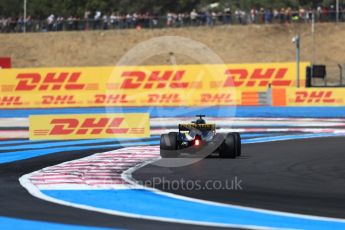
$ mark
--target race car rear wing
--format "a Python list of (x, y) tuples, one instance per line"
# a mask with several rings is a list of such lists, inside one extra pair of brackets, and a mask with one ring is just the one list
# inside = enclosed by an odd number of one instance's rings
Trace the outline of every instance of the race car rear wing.
[(196, 129), (202, 131), (212, 131), (216, 129), (216, 125), (214, 124), (179, 124), (179, 131), (189, 131), (193, 129)]

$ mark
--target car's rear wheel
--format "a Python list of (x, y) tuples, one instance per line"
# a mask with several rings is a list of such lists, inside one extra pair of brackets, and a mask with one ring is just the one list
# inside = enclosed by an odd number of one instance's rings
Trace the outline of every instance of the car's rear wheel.
[(236, 145), (235, 143), (236, 147), (235, 145), (236, 150), (236, 154), (237, 156), (241, 156), (241, 138), (239, 133), (236, 132), (234, 133), (233, 134), (235, 138), (235, 141)]
[(174, 132), (171, 132), (167, 134), (162, 134), (160, 140), (160, 154), (162, 158), (177, 157), (178, 155), (177, 151), (176, 151), (178, 148), (178, 141), (177, 136), (178, 138), (178, 133)]
[(237, 154), (236, 147), (236, 138), (234, 134), (233, 133), (229, 133), (225, 135), (225, 138), (222, 144), (220, 145), (219, 150), (220, 157), (225, 158), (236, 158)]

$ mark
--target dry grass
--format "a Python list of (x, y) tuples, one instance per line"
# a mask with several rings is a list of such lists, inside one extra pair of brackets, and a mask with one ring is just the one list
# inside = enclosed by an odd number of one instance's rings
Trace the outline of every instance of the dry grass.
[[(345, 47), (344, 43), (345, 33), (345, 24), (318, 24), (316, 28), (315, 43), (315, 58), (313, 58), (313, 42), (310, 25), (268, 25), (258, 26), (254, 25), (246, 26), (223, 26), (211, 28), (204, 27), (196, 28), (170, 29), (144, 30), (139, 31), (133, 30), (72, 32), (21, 34), (1, 34), (0, 56), (12, 56), (14, 67), (51, 67), (74, 66), (103, 66), (116, 64), (124, 54), (143, 41), (161, 36), (169, 35), (186, 37), (200, 42), (211, 49), (226, 63), (274, 62), (295, 61), (295, 50), (291, 40), (296, 33), (301, 33), (302, 39), (302, 61), (309, 61), (314, 60), (318, 63), (328, 64), (329, 74), (334, 78), (338, 77), (337, 63), (345, 63)], [(171, 64), (171, 59), (168, 52), (142, 60), (140, 64)], [(177, 64), (188, 64), (201, 62), (184, 54), (175, 54)], [(203, 49), (196, 50), (196, 55), (202, 55)]]

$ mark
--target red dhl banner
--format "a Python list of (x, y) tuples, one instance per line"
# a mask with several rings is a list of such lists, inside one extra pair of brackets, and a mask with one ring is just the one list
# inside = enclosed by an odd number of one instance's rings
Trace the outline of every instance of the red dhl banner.
[(76, 115), (37, 115), (29, 117), (29, 126), (30, 140), (58, 140), (62, 139), (66, 140), (71, 139), (88, 139), (111, 138), (141, 138), (150, 136), (149, 114), (144, 113), (142, 114), (98, 114)]
[[(208, 104), (219, 105), (235, 105), (242, 104), (237, 91), (250, 91), (265, 92), (268, 86), (292, 86), (296, 85), (295, 76), (295, 63), (272, 63), (269, 64), (208, 65), (157, 66), (115, 67), (56, 68), (0, 70), (1, 79), (0, 84), (0, 108), (67, 107), (102, 106), (148, 106), (152, 105), (163, 106), (187, 106)], [(304, 84), (305, 68), (309, 63), (301, 63), (301, 83)]]
[(11, 68), (11, 58), (9, 57), (0, 57), (0, 69), (7, 69)]
[(301, 89), (293, 88), (289, 88), (285, 89), (281, 88), (277, 88), (272, 90), (272, 98), (274, 106), (345, 106), (345, 89), (341, 88), (299, 88)]

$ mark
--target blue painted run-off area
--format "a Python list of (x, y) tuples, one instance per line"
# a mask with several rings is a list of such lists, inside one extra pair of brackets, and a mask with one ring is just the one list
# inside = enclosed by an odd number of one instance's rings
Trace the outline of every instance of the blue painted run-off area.
[(54, 223), (39, 221), (27, 220), (12, 218), (4, 217), (0, 217), (0, 226), (2, 230), (11, 230), (9, 229), (18, 230), (26, 230), (30, 229), (35, 230), (43, 230), (47, 229), (52, 230), (62, 230), (60, 229), (67, 230), (96, 230), (107, 229), (105, 228), (91, 227), (83, 226), (71, 225)]
[(240, 106), (238, 107), (160, 107), (132, 107), (124, 108), (120, 107), (112, 108), (74, 108), (52, 109), (24, 109), (0, 110), (0, 117), (28, 117), (29, 115), (48, 114), (81, 114), (104, 113), (146, 113), (146, 112), (150, 113), (151, 117), (179, 117), (194, 116), (197, 114), (204, 114), (213, 117), (225, 117), (229, 116), (244, 117), (296, 117), (319, 118), (323, 117), (328, 118), (334, 118), (345, 117), (345, 107), (271, 107), (267, 106), (257, 107), (246, 107)]
[(57, 147), (45, 149), (37, 149), (25, 150), (11, 151), (3, 153), (0, 153), (0, 164), (13, 162), (16, 161), (23, 160), (35, 157), (61, 152), (72, 151), (90, 150), (103, 149), (117, 149), (117, 148), (134, 146), (149, 145), (156, 144), (159, 142), (157, 141), (148, 141), (144, 142), (137, 142), (122, 144), (109, 144), (105, 145), (87, 146), (73, 146)]
[[(0, 153), (0, 164), (8, 163), (46, 155), (51, 154), (55, 154), (60, 152), (73, 151), (92, 150), (103, 149), (116, 149), (124, 147), (138, 146), (153, 145), (159, 145), (159, 140), (154, 140), (158, 138), (154, 137), (145, 139), (135, 142), (122, 142), (111, 144), (106, 142), (110, 140), (85, 140), (50, 143), (32, 144), (30, 149), (30, 144), (26, 145), (24, 140), (24, 145), (17, 144), (17, 147), (10, 146), (10, 147), (2, 146), (0, 141), (0, 150), (9, 150), (6, 152)], [(271, 136), (271, 133), (267, 136), (252, 136), (248, 138), (241, 140), (243, 144), (257, 143), (271, 141), (299, 139), (322, 137), (339, 136), (338, 134), (333, 134), (322, 133), (318, 134), (305, 134), (287, 135), (283, 135)], [(78, 144), (86, 144), (84, 143), (95, 144), (99, 145), (94, 145), (84, 146), (82, 145), (78, 146)], [(245, 137), (246, 133), (241, 135)]]
[(61, 200), (65, 201), (113, 211), (133, 214), (137, 215), (188, 221), (205, 222), (216, 224), (227, 224), (231, 226), (253, 226), (269, 228), (308, 229), (345, 229), (345, 222), (313, 219), (303, 217), (287, 216), (280, 214), (274, 214), (240, 208), (233, 206), (223, 206), (179, 199), (155, 193), (147, 190), (131, 189), (125, 190), (122, 189), (118, 190), (45, 190), (41, 191), (46, 195)]

